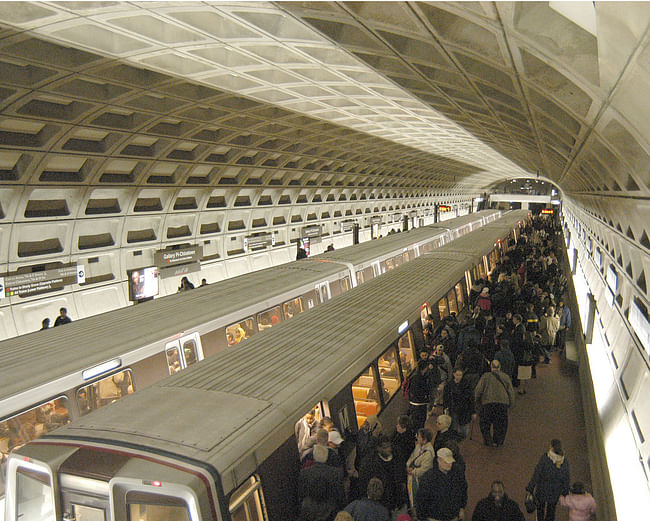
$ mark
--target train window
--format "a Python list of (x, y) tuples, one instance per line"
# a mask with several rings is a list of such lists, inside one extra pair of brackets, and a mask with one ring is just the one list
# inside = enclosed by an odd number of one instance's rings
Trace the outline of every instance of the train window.
[(136, 491), (129, 491), (126, 496), (126, 500), (128, 507), (128, 521), (166, 521), (172, 519), (176, 521), (190, 521), (189, 511), (186, 503), (183, 499), (174, 497)]
[(113, 402), (126, 395), (134, 392), (134, 389), (131, 370), (127, 369), (115, 374), (106, 377), (93, 383), (77, 389), (76, 398), (81, 416), (91, 411)]
[(196, 341), (192, 338), (183, 342), (182, 348), (186, 367), (198, 361), (198, 354)]
[(238, 344), (256, 333), (253, 317), (249, 317), (237, 323), (231, 325), (226, 328), (226, 334), (228, 346)]
[(357, 282), (357, 284), (363, 284), (364, 282), (364, 272), (361, 270), (356, 272)]
[(74, 504), (73, 507), (73, 519), (77, 520), (90, 521), (106, 521), (105, 513), (104, 509)]
[(366, 370), (352, 385), (352, 390), (357, 418), (357, 422), (359, 427), (364, 423), (367, 417), (378, 413), (380, 409), (380, 404), (377, 381), (375, 373), (374, 367), (370, 366)]
[(261, 313), (257, 314), (257, 319), (258, 327), (260, 331), (270, 328), (277, 324), (281, 321), (280, 315), (281, 315), (279, 306), (274, 307)]
[(386, 259), (385, 263), (385, 270), (383, 271), (391, 271), (395, 267), (392, 259)]
[(458, 308), (458, 312), (462, 311), (464, 307), (464, 303), (463, 290), (462, 282), (459, 282), (459, 283), (455, 285), (455, 290)]
[(18, 467), (16, 473), (16, 519), (51, 521), (55, 520), (54, 504), (50, 477), (48, 474), (29, 469), (22, 467)]
[(2, 454), (2, 460), (6, 462), (6, 457), (12, 450), (57, 428), (70, 422), (68, 399), (64, 397), (60, 397), (41, 404), (17, 415), (0, 422), (0, 446)]
[(351, 288), (351, 283), (350, 278), (351, 277), (347, 276), (342, 279), (341, 280), (341, 286), (342, 292), (346, 292), (350, 290)]
[(415, 364), (414, 345), (412, 332), (410, 330), (398, 340), (398, 345), (402, 374), (403, 378), (406, 378), (409, 373), (415, 368)]
[(366, 281), (370, 280), (375, 277), (375, 272), (373, 266), (367, 266), (363, 271), (363, 277), (364, 281)]
[(403, 262), (403, 258), (401, 254), (394, 256), (393, 260), (395, 267), (398, 267), (402, 265), (404, 261)]
[(457, 305), (455, 292), (454, 289), (453, 289), (448, 292), (447, 299), (449, 307), (449, 313), (458, 313), (458, 309)]
[(231, 496), (229, 507), (232, 521), (262, 521), (266, 518), (260, 480), (257, 476), (252, 476), (235, 490)]
[(284, 315), (285, 320), (291, 318), (295, 315), (304, 312), (303, 305), (301, 298), (297, 298), (290, 301), (284, 303), (282, 307)]
[(166, 350), (166, 357), (168, 365), (169, 373), (173, 374), (180, 371), (182, 367), (179, 354), (179, 348), (175, 346)]
[(339, 295), (343, 292), (342, 287), (342, 280), (338, 280), (330, 282), (329, 286), (331, 297), (333, 298)]
[(381, 384), (384, 394), (384, 401), (387, 402), (397, 391), (400, 387), (400, 378), (398, 361), (397, 356), (397, 352), (395, 346), (391, 346), (378, 360), (378, 365), (380, 376)]
[(441, 319), (444, 318), (449, 315), (449, 309), (446, 297), (444, 297), (438, 302), (438, 306), (439, 314)]

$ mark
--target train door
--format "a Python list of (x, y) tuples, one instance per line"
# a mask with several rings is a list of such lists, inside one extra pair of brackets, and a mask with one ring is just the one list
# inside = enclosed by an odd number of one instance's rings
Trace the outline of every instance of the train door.
[(165, 351), (170, 375), (173, 374), (204, 358), (200, 336), (196, 332), (191, 334), (182, 336), (166, 344)]
[(326, 282), (320, 283), (316, 286), (319, 294), (320, 302), (323, 303), (327, 302), (331, 297), (330, 289), (328, 281), (324, 281)]
[(64, 521), (110, 521), (108, 490), (108, 483), (101, 481), (86, 479), (76, 479), (76, 481), (73, 476), (61, 475), (61, 507)]

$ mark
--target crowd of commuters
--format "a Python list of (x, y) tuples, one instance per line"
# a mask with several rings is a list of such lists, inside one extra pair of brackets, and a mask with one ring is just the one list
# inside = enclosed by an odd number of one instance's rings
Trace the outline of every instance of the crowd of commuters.
[[(431, 316), (424, 325), (425, 349), (420, 353), (416, 369), (408, 378), (403, 388), (409, 404), (408, 415), (399, 416), (393, 435), (389, 436), (376, 416), (369, 416), (355, 438), (345, 441), (328, 417), (318, 422), (314, 411), (299, 421), (295, 432), (302, 463), (299, 481), (300, 521), (382, 521), (387, 520), (454, 521), (464, 519), (468, 498), (466, 467), (459, 445), (470, 435), (473, 420), (478, 419), (483, 444), (497, 448), (506, 443), (509, 410), (517, 393), (525, 394), (525, 381), (536, 377), (536, 365), (549, 362), (552, 350), (564, 350), (567, 330), (571, 327), (571, 314), (563, 299), (568, 284), (559, 267), (555, 228), (551, 219), (537, 218), (527, 224), (518, 242), (514, 244), (486, 280), (477, 280), (471, 287), (467, 315), (459, 317), (452, 313), (436, 324)], [(595, 501), (580, 482), (570, 487), (569, 464), (560, 441), (554, 439), (539, 461), (526, 488), (528, 511), (537, 510), (537, 521), (554, 521), (557, 503), (570, 508), (570, 520), (587, 521), (595, 516)], [(502, 480), (485, 485), (490, 494), (475, 505), (471, 521), (521, 521), (525, 519), (519, 504), (507, 495)], [(437, 416), (435, 433), (425, 427), (428, 417)]]

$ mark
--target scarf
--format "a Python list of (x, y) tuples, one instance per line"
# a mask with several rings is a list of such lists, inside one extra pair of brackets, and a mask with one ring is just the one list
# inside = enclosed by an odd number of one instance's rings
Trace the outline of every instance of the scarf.
[(550, 460), (554, 463), (557, 468), (561, 467), (564, 461), (564, 457), (565, 456), (556, 454), (552, 449), (550, 449), (547, 454)]

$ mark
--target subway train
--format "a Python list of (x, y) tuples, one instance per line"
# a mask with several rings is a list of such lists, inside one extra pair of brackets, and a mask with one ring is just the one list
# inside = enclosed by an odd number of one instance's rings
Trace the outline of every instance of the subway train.
[[(498, 220), (359, 286), (322, 305), (310, 309), (245, 342), (236, 349), (226, 349), (177, 374), (171, 375), (106, 407), (95, 410), (11, 452), (6, 465), (6, 521), (91, 519), (95, 521), (122, 520), (255, 520), (288, 521), (297, 517), (296, 482), (300, 464), (293, 426), (308, 411), (316, 407), (320, 414), (330, 416), (342, 432), (356, 431), (369, 415), (376, 414), (389, 425), (406, 406), (399, 387), (414, 366), (423, 344), (422, 320), (430, 313), (436, 322), (452, 311), (462, 312), (473, 280), (491, 270), (504, 253), (527, 212), (510, 212)], [(140, 344), (154, 343), (169, 324), (186, 320), (188, 312), (172, 305), (154, 326), (140, 328)]]
[(489, 210), (465, 216), (302, 260), (247, 274), (186, 292), (88, 318), (56, 328), (25, 335), (0, 342), (4, 363), (0, 368), (0, 448), (3, 462), (11, 450), (73, 419), (169, 375), (290, 318), (357, 285), (490, 222), (500, 218), (502, 212)]

